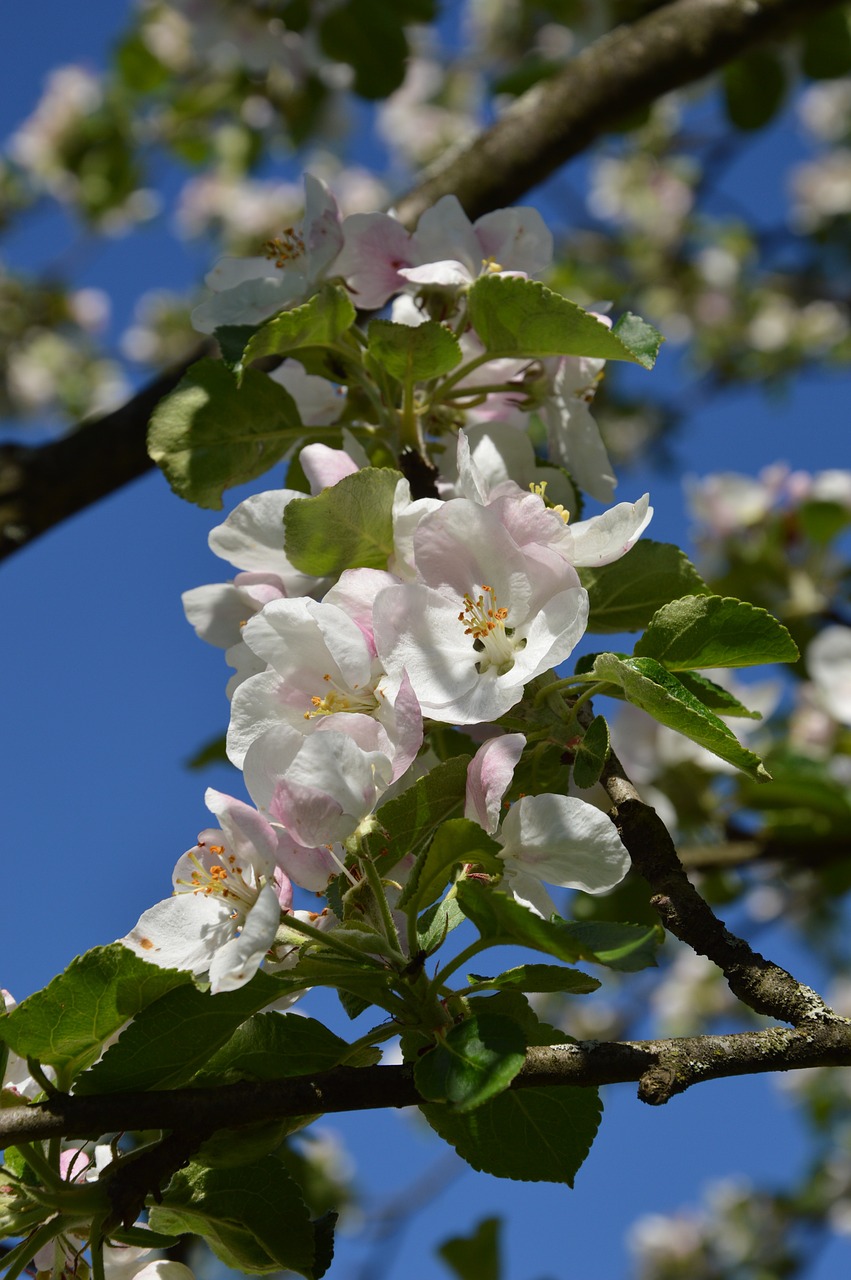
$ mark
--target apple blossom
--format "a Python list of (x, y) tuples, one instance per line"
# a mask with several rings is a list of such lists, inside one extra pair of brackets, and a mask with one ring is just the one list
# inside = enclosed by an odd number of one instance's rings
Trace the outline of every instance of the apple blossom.
[(578, 798), (549, 793), (523, 797), (512, 805), (499, 828), (500, 806), (526, 741), (522, 734), (508, 734), (489, 739), (479, 749), (468, 767), (465, 816), (478, 823), (502, 845), (498, 855), (505, 867), (503, 887), (509, 890), (516, 900), (547, 919), (556, 909), (543, 883), (593, 893), (605, 892), (623, 879), (630, 866), (630, 858), (611, 820), (594, 806)]
[(361, 614), (357, 622), (328, 598), (320, 604), (307, 598), (275, 601), (246, 624), (242, 635), (247, 648), (271, 668), (246, 680), (234, 691), (228, 735), (228, 755), (239, 768), (252, 742), (273, 725), (284, 722), (304, 735), (321, 726), (351, 734), (368, 750), (378, 750), (393, 761), (393, 780), (406, 770), (422, 744), (422, 717), (409, 682), (404, 676), (391, 695), (385, 687), (387, 679), (375, 651), (369, 605), (372, 597), (397, 579), (382, 571), (363, 569), (343, 573), (336, 598), (345, 600), (348, 583), (365, 584), (366, 597), (356, 602)]
[(413, 536), (414, 558), (418, 581), (387, 588), (376, 597), (374, 616), (376, 648), (389, 676), (398, 683), (406, 672), (424, 713), (443, 722), (466, 724), (494, 720), (520, 700), (526, 682), (567, 658), (583, 633), (587, 618), (587, 597), (572, 566), (554, 553), (545, 564), (516, 544), (493, 509), (464, 499), (454, 499), (421, 517)]
[(192, 318), (195, 328), (202, 333), (212, 333), (222, 325), (255, 325), (277, 313), (310, 297), (326, 277), (343, 244), (343, 235), (336, 201), (322, 181), (310, 174), (305, 174), (305, 213), (301, 229), (287, 228), (281, 236), (267, 243), (265, 256), (245, 259), (222, 258), (205, 279), (214, 295), (195, 308)]
[(175, 895), (144, 911), (134, 929), (120, 941), (142, 958), (165, 967), (189, 969), (196, 975), (208, 974), (212, 992), (238, 989), (254, 975), (274, 941), (282, 910), (290, 908), (292, 897), (291, 884), (278, 865), (279, 836), (268, 822), (248, 805), (209, 788), (204, 799), (222, 826), (200, 832), (197, 844), (179, 859), (173, 875)]

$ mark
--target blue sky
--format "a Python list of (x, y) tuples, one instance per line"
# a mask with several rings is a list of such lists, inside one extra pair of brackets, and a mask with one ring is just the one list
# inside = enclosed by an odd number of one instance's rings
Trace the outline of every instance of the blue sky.
[[(76, 953), (126, 933), (143, 909), (169, 892), (172, 865), (209, 819), (202, 798), (206, 784), (234, 790), (239, 780), (223, 768), (196, 775), (184, 768), (188, 756), (226, 725), (225, 669), (220, 652), (200, 643), (182, 617), (181, 590), (226, 576), (226, 568), (206, 548), (206, 532), (222, 517), (187, 506), (154, 473), (53, 531), (1, 567), (6, 624), (0, 641), (6, 753), (3, 836), (7, 908), (0, 950), (0, 982), (20, 998), (49, 981)], [(413, 1224), (387, 1279), (437, 1280), (448, 1273), (431, 1255), (435, 1243), (492, 1213), (509, 1214), (506, 1278), (528, 1280), (579, 1274), (586, 1280), (610, 1280), (628, 1273), (621, 1236), (635, 1215), (695, 1202), (705, 1181), (731, 1173), (770, 1178), (792, 1170), (804, 1152), (794, 1112), (770, 1078), (706, 1085), (656, 1111), (639, 1105), (630, 1085), (607, 1091), (603, 1131), (574, 1189), (509, 1183), (470, 1173), (452, 1185)], [(755, 390), (724, 397), (693, 414), (679, 445), (680, 471), (739, 470), (751, 472), (778, 458), (804, 470), (851, 465), (847, 433), (848, 373), (804, 378), (784, 401), (769, 403)], [(15, 15), (16, 40), (0, 47), (0, 131), (4, 136), (34, 106), (44, 74), (57, 63), (79, 59), (98, 66), (130, 6), (112, 0), (90, 0), (80, 5), (18, 6)], [(330, 1126), (346, 1136), (368, 1189), (396, 1191), (442, 1155), (409, 1116), (379, 1113), (331, 1119)], [(148, 253), (128, 257), (119, 240), (92, 264), (85, 282), (111, 288), (123, 317), (142, 287), (194, 278), (206, 263), (197, 249), (188, 265), (160, 245), (152, 229)], [(800, 146), (790, 116), (750, 153), (743, 168), (728, 175), (740, 198), (759, 210), (777, 204), (787, 157)], [(679, 473), (663, 476), (642, 467), (622, 480), (618, 496), (632, 498), (649, 488), (657, 509), (652, 536), (682, 543), (687, 536)], [(36, 260), (43, 224), (13, 239), (7, 253), (21, 263)], [(343, 1243), (332, 1277), (355, 1280), (359, 1249)], [(844, 1255), (841, 1243), (821, 1257), (811, 1280), (829, 1280)], [(662, 357), (657, 379), (672, 388), (681, 377), (674, 354)], [(780, 960), (802, 964), (779, 938)], [(803, 969), (796, 976), (815, 981), (821, 976)], [(227, 509), (244, 495), (234, 490)]]

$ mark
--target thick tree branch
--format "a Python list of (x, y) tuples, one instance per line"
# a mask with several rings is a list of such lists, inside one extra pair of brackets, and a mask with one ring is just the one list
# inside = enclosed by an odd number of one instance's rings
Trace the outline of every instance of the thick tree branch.
[(752, 949), (747, 943), (729, 932), (689, 881), (667, 828), (653, 809), (643, 803), (613, 751), (600, 778), (614, 806), (613, 817), (635, 868), (654, 892), (652, 901), (667, 930), (700, 954), (705, 955), (721, 969), (733, 993), (753, 1010), (799, 1027), (838, 1019), (836, 1015), (813, 990), (797, 982), (790, 974)]
[(517, 199), (603, 134), (667, 92), (693, 82), (724, 65), (758, 42), (785, 34), (791, 27), (835, 6), (837, 0), (676, 0), (632, 23), (620, 25), (583, 50), (559, 74), (541, 82), (515, 101), (492, 128), (441, 162), (414, 191), (398, 203), (399, 215), (409, 224), (442, 195), (455, 193), (471, 218)]
[(153, 468), (146, 447), (146, 426), (158, 401), (175, 387), (191, 363), (212, 351), (212, 343), (202, 343), (187, 359), (165, 371), (123, 406), (104, 417), (88, 422), (60, 440), (36, 447), (17, 444), (0, 444), (0, 561), (51, 528)]
[[(217, 1087), (86, 1096), (58, 1094), (41, 1103), (0, 1110), (0, 1145), (5, 1146), (57, 1136), (88, 1138), (125, 1130), (165, 1130), (194, 1135), (295, 1116), (409, 1106), (421, 1103), (410, 1066), (379, 1066), (363, 1068), (339, 1068), (310, 1077), (295, 1077), (277, 1081), (247, 1082)], [(516, 1089), (561, 1086), (588, 1087), (638, 1081), (640, 1099), (657, 1106), (695, 1084), (715, 1079), (791, 1069), (851, 1065), (851, 1021), (834, 1016), (801, 1030), (778, 1028), (723, 1035), (609, 1043), (590, 1041), (528, 1049), (526, 1064), (511, 1085)]]
[[(455, 193), (471, 218), (514, 201), (623, 119), (670, 90), (690, 83), (718, 68), (756, 42), (783, 34), (788, 28), (836, 5), (836, 0), (676, 0), (631, 24), (622, 24), (581, 52), (562, 72), (521, 96), (493, 127), (445, 159), (396, 205), (402, 221), (412, 226), (424, 210), (443, 194)], [(113, 415), (84, 425), (61, 441), (38, 447), (0, 446), (0, 560), (24, 546), (42, 533), (151, 468), (145, 448), (146, 427), (153, 405), (172, 388), (190, 362), (159, 377)]]

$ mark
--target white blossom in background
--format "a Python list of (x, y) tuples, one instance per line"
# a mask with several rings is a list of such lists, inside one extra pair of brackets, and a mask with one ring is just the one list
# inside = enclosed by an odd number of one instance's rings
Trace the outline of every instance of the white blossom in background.
[(826, 627), (813, 639), (808, 647), (806, 657), (807, 668), (823, 708), (834, 720), (847, 726), (851, 726), (851, 627), (834, 624)]
[(820, 157), (793, 168), (790, 179), (792, 206), (790, 221), (795, 229), (805, 234), (816, 231), (833, 218), (841, 217), (851, 212), (851, 150), (847, 147), (836, 147)]
[(67, 138), (73, 134), (86, 119), (103, 106), (103, 95), (100, 79), (94, 72), (80, 65), (71, 64), (54, 69), (47, 77), (43, 94), (35, 110), (13, 134), (8, 145), (9, 153), (29, 174), (32, 180), (59, 199), (74, 199), (77, 189), (77, 179), (69, 173), (62, 156), (62, 148)]

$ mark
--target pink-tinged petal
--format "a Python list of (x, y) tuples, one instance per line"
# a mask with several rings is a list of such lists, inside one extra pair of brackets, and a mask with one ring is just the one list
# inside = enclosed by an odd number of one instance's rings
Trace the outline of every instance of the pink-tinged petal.
[[(287, 880), (309, 891), (319, 893), (325, 889), (330, 879), (340, 873), (340, 867), (327, 846), (308, 847), (298, 843), (286, 834), (282, 833), (279, 849), (279, 861)], [(282, 907), (292, 905), (281, 902)]]
[(275, 280), (280, 274), (273, 261), (265, 257), (256, 256), (248, 258), (237, 258), (225, 257), (219, 260), (205, 278), (205, 284), (211, 289), (218, 292), (232, 289), (247, 281), (265, 277)]
[(549, 884), (582, 890), (594, 894), (604, 892), (621, 881), (630, 867), (629, 855), (610, 819), (598, 809), (575, 797), (545, 794), (523, 798), (513, 805), (503, 823), (499, 839), (503, 846), (501, 856), (508, 867)]
[(234, 930), (230, 909), (222, 900), (200, 894), (182, 893), (161, 902), (145, 911), (134, 928), (119, 941), (141, 958), (162, 967), (191, 970), (195, 975), (205, 974), (216, 951), (228, 941)]
[(554, 397), (544, 406), (543, 415), (548, 425), (548, 451), (550, 460), (566, 467), (580, 488), (598, 501), (605, 503), (612, 501), (616, 484), (615, 475), (598, 427), (585, 400), (571, 393), (559, 398), (557, 377)]
[(383, 306), (392, 295), (400, 291), (404, 284), (398, 274), (399, 268), (412, 265), (414, 258), (409, 234), (397, 219), (383, 213), (352, 214), (343, 220), (344, 245), (334, 267), (336, 274), (343, 277), (358, 308), (370, 310)]
[(489, 834), (493, 834), (499, 827), (501, 805), (526, 742), (525, 736), (519, 732), (491, 738), (480, 747), (468, 766), (466, 790), (465, 817), (478, 823)]
[(478, 218), (473, 227), (484, 259), (493, 261), (506, 270), (522, 272), (537, 277), (551, 265), (553, 250), (553, 237), (539, 212), (535, 208), (522, 206), (493, 211)]
[(566, 526), (566, 537), (563, 547), (565, 556), (576, 566), (596, 567), (611, 563), (628, 552), (649, 524), (653, 514), (653, 508), (649, 506), (649, 494), (645, 494), (636, 504), (620, 503), (598, 516)]
[(284, 553), (283, 517), (285, 508), (291, 501), (304, 498), (304, 493), (283, 489), (267, 491), (253, 496), (238, 505), (222, 524), (211, 530), (208, 540), (212, 551), (239, 569), (278, 575), (289, 596), (312, 594), (323, 581), (295, 570)]
[(234, 287), (218, 293), (201, 303), (193, 310), (191, 318), (193, 326), (198, 332), (210, 334), (220, 327), (228, 325), (257, 325), (303, 297), (306, 286), (305, 278), (301, 271), (286, 272), (279, 271), (274, 277), (266, 275), (246, 280)]
[(277, 835), (266, 819), (253, 807), (238, 799), (231, 797), (212, 788), (208, 788), (205, 794), (205, 804), (218, 819), (221, 827), (229, 838), (235, 852), (242, 858), (249, 860), (258, 874), (270, 875), (276, 863)]
[(303, 719), (309, 699), (301, 688), (274, 671), (263, 671), (243, 680), (233, 692), (226, 743), (227, 757), (236, 768), (242, 769), (246, 754), (253, 742), (269, 730), (283, 724), (292, 728), (293, 732), (304, 733)]
[(394, 782), (406, 772), (416, 757), (422, 745), (424, 733), (422, 711), (407, 674), (404, 670), (392, 707), (386, 700), (380, 719), (386, 725), (395, 749), (392, 757)]
[(210, 964), (209, 973), (212, 994), (238, 989), (251, 979), (258, 970), (274, 940), (281, 915), (281, 907), (276, 893), (272, 885), (265, 885), (261, 890), (255, 903), (247, 915), (241, 931), (217, 951)]
[(372, 615), (374, 602), (380, 591), (399, 582), (396, 576), (386, 571), (368, 568), (357, 568), (344, 571), (335, 585), (323, 596), (323, 603), (332, 604), (343, 611), (359, 628), (366, 642), (371, 657), (375, 656)]
[(215, 646), (227, 649), (239, 640), (241, 624), (257, 610), (249, 605), (244, 596), (234, 585), (225, 583), (203, 585), (184, 592), (181, 598), (186, 617), (200, 638)]
[(310, 485), (311, 494), (316, 495), (323, 489), (334, 486), (345, 477), (358, 471), (359, 467), (344, 450), (332, 448), (320, 443), (314, 443), (303, 448), (299, 455), (299, 460)]

